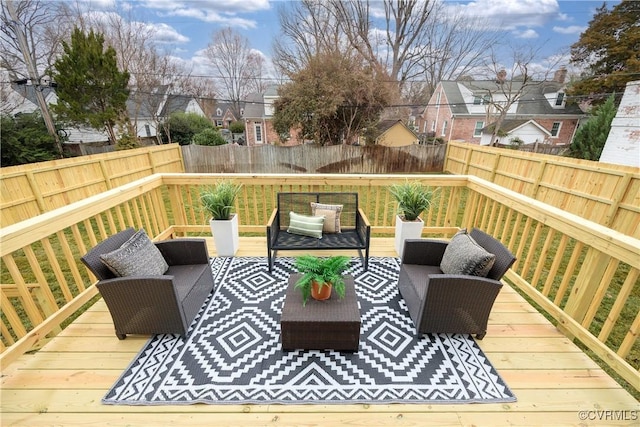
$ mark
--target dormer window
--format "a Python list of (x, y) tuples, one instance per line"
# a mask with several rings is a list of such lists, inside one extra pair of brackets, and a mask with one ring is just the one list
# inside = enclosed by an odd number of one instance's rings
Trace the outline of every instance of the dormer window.
[(555, 106), (559, 107), (564, 105), (565, 97), (565, 93), (563, 92), (558, 92), (555, 103)]
[(489, 104), (490, 98), (490, 96), (488, 95), (482, 95), (484, 96), (478, 95), (474, 95), (473, 102), (474, 105), (482, 105)]
[(223, 115), (222, 114), (222, 111), (219, 107), (216, 111), (216, 115), (219, 116)]

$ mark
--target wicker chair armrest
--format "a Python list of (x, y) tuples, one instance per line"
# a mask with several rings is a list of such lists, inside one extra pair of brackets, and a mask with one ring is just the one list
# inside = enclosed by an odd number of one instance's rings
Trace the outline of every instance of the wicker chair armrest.
[(490, 288), (495, 289), (499, 289), (504, 285), (498, 280), (492, 279), (484, 277), (458, 274), (428, 274), (427, 278), (429, 286), (448, 286), (452, 284), (456, 285), (460, 283), (463, 287), (465, 295), (472, 294), (475, 289), (473, 286)]
[(155, 243), (158, 248), (165, 259), (168, 265), (178, 265), (207, 264), (209, 261), (209, 255), (205, 239), (185, 238), (180, 238), (157, 242)]
[(407, 239), (405, 242), (402, 261), (403, 264), (411, 264), (422, 265), (439, 266), (442, 260), (443, 255), (448, 243), (445, 241), (429, 239)]

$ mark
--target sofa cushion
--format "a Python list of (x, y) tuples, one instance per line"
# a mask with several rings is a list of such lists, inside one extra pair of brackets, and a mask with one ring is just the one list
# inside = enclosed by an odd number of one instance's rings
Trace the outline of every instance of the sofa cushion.
[(488, 252), (481, 246), (463, 229), (455, 235), (446, 247), (440, 266), (441, 270), (446, 274), (459, 274), (486, 277), (495, 262), (495, 255)]
[(312, 215), (317, 216), (325, 216), (325, 221), (323, 227), (323, 233), (340, 233), (341, 231), (340, 216), (343, 209), (343, 205), (334, 205), (311, 202), (311, 207)]
[(324, 216), (311, 216), (299, 214), (293, 212), (289, 212), (290, 217), (289, 226), (287, 230), (288, 233), (301, 235), (318, 238), (322, 237), (323, 224), (325, 220)]
[(137, 232), (117, 249), (113, 251), (100, 255), (101, 261), (117, 276), (163, 275), (169, 267), (165, 260), (160, 252), (147, 235), (145, 231), (141, 229)]

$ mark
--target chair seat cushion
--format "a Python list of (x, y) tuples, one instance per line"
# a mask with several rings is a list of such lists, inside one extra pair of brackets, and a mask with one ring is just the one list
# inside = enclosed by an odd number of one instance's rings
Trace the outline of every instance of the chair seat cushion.
[(410, 280), (410, 283), (418, 297), (420, 301), (424, 301), (426, 296), (427, 284), (426, 276), (433, 274), (442, 274), (441, 269), (437, 266), (410, 264), (403, 264), (401, 268), (405, 271)]
[(465, 230), (461, 230), (450, 241), (445, 250), (440, 266), (441, 270), (446, 274), (459, 274), (486, 277), (495, 262), (495, 255), (488, 252), (473, 239)]
[(123, 277), (128, 276), (155, 275), (163, 275), (169, 267), (163, 256), (147, 235), (145, 231), (141, 229), (130, 238), (119, 248), (113, 251), (100, 255), (101, 261), (117, 276)]

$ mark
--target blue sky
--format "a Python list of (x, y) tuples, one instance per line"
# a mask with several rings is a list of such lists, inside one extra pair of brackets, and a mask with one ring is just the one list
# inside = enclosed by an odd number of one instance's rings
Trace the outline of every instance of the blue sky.
[[(156, 42), (167, 51), (193, 67), (194, 73), (207, 75), (209, 71), (202, 51), (210, 41), (213, 33), (228, 26), (247, 37), (252, 48), (261, 52), (268, 60), (271, 56), (271, 46), (279, 30), (277, 9), (284, 4), (283, 0), (145, 0), (124, 2), (117, 0), (86, 0), (93, 11), (129, 10), (133, 19), (144, 22), (156, 30)], [(576, 42), (592, 18), (596, 8), (602, 5), (602, 0), (444, 0), (447, 6), (458, 6), (472, 16), (483, 21), (490, 28), (505, 30), (512, 41), (519, 44), (528, 43), (541, 47), (541, 53), (548, 56), (566, 54), (571, 44)], [(609, 8), (619, 1), (608, 2)]]

